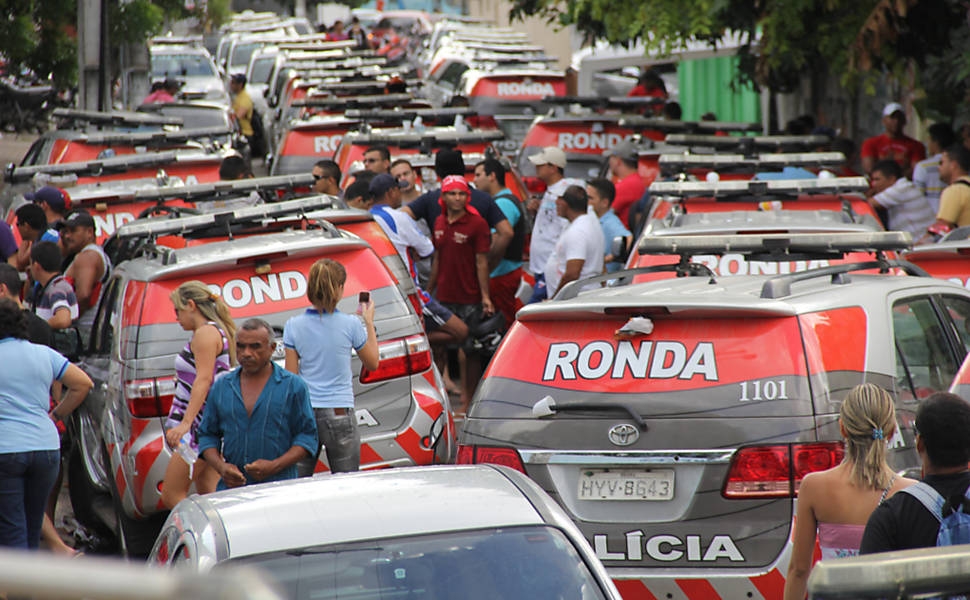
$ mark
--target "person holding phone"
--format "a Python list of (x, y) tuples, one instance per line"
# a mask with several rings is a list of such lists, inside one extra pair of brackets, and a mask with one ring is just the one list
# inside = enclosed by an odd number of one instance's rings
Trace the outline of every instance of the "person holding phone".
[(376, 370), (380, 362), (374, 319), (374, 305), (368, 292), (361, 292), (358, 298), (358, 316), (341, 313), (336, 306), (343, 297), (347, 274), (343, 265), (331, 259), (320, 259), (311, 266), (308, 279), (307, 296), (312, 306), (303, 313), (288, 320), (284, 328), (285, 369), (301, 376), (307, 384), (318, 432), (319, 443), (316, 452), (297, 463), (299, 477), (312, 475), (319, 455), (320, 445), (324, 445), (331, 473), (357, 471), (360, 463), (360, 440), (354, 408), (353, 374), (351, 364), (352, 351), (356, 351), (364, 369)]

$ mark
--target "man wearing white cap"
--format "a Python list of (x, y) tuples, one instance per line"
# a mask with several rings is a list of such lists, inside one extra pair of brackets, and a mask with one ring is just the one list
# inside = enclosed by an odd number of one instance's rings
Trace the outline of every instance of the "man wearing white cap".
[(887, 159), (896, 161), (902, 169), (904, 176), (910, 177), (914, 166), (926, 157), (925, 147), (918, 141), (905, 135), (903, 131), (906, 121), (903, 107), (899, 103), (893, 102), (886, 105), (883, 110), (882, 120), (886, 133), (866, 139), (863, 143), (861, 151), (862, 166), (866, 174), (870, 174), (876, 162)]
[(540, 152), (529, 157), (529, 161), (536, 167), (536, 176), (546, 184), (546, 190), (540, 202), (530, 201), (528, 209), (536, 212), (530, 246), (529, 270), (535, 277), (535, 285), (530, 303), (540, 301), (547, 297), (544, 272), (547, 261), (554, 250), (558, 239), (569, 223), (566, 219), (558, 215), (556, 201), (571, 185), (583, 185), (580, 181), (563, 177), (567, 160), (563, 150), (554, 146), (547, 146)]

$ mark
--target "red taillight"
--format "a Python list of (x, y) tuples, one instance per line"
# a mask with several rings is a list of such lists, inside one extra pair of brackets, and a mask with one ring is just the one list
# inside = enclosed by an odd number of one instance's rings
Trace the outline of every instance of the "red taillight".
[(371, 383), (408, 375), (420, 373), (430, 368), (432, 361), (429, 342), (423, 334), (379, 343), (379, 364), (377, 370), (371, 371), (361, 368), (360, 380), (363, 383)]
[(764, 498), (797, 496), (798, 487), (803, 477), (810, 472), (825, 470), (838, 465), (845, 454), (841, 442), (821, 442), (817, 443), (751, 447), (739, 449), (733, 457), (723, 488), (722, 494), (728, 498)]
[(456, 460), (457, 464), (481, 464), (485, 463), (502, 465), (512, 468), (525, 474), (525, 469), (520, 457), (515, 449), (499, 447), (465, 446), (459, 446)]
[(173, 401), (175, 389), (175, 377), (167, 377), (125, 381), (124, 390), (126, 401), (132, 416), (140, 418), (161, 417), (168, 415)]

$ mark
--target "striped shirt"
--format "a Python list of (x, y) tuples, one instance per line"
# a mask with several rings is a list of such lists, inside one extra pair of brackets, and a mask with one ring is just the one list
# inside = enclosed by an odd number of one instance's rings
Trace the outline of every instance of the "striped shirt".
[(61, 275), (57, 275), (37, 292), (41, 295), (32, 304), (31, 308), (36, 315), (45, 321), (50, 320), (58, 310), (65, 308), (69, 310), (71, 321), (77, 319), (79, 314), (79, 307), (73, 286)]
[(896, 180), (894, 184), (872, 197), (879, 205), (887, 209), (889, 216), (889, 229), (897, 231), (905, 231), (911, 233), (915, 239), (922, 235), (935, 220), (935, 212), (919, 188), (903, 176)]
[(940, 196), (944, 187), (945, 187), (939, 175), (939, 169), (941, 161), (941, 154), (937, 154), (931, 157), (917, 163), (913, 171), (913, 182), (922, 192), (926, 197), (935, 212), (939, 209)]
[[(192, 388), (197, 375), (195, 358), (191, 348), (191, 339), (175, 358), (176, 386), (169, 416), (171, 420), (180, 421), (187, 410)], [(215, 379), (231, 369), (228, 339), (223, 331), (214, 322), (208, 322), (218, 329), (223, 341), (223, 349), (216, 358), (213, 375)], [(190, 428), (192, 441), (196, 444), (196, 433), (202, 419), (203, 410), (201, 408)]]

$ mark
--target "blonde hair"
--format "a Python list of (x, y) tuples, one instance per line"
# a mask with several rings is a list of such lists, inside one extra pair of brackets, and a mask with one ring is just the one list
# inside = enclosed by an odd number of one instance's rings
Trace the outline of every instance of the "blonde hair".
[(317, 261), (312, 265), (309, 271), (307, 290), (307, 296), (311, 304), (321, 312), (332, 313), (340, 299), (341, 288), (346, 282), (346, 271), (342, 264), (334, 260), (325, 258)]
[(212, 292), (206, 284), (197, 280), (185, 281), (169, 295), (176, 309), (182, 310), (187, 308), (187, 301), (192, 300), (199, 311), (206, 320), (217, 323), (227, 338), (231, 364), (236, 365), (236, 353), (235, 342), (236, 326), (228, 307), (219, 295)]
[(897, 428), (893, 398), (887, 391), (871, 383), (856, 385), (847, 395), (843, 401), (840, 410), (840, 419), (846, 434), (846, 463), (850, 465), (850, 476), (858, 486), (874, 489), (884, 489), (891, 483), (893, 472), (887, 461), (887, 438), (893, 435)]

